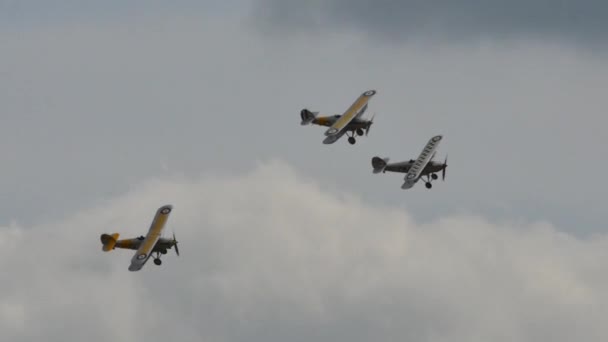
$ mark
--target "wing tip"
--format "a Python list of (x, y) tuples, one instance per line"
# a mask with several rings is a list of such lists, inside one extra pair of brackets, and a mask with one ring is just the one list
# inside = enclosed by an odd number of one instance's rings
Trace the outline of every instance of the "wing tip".
[(413, 186), (413, 184), (409, 182), (404, 182), (402, 186), (401, 185), (401, 189), (407, 190), (408, 189), (412, 188)]
[(172, 212), (173, 206), (170, 204), (169, 204), (161, 206), (158, 210), (158, 213), (166, 215)]
[(332, 144), (338, 140), (341, 136), (338, 131), (338, 134), (331, 135), (325, 136), (327, 137), (323, 140), (323, 144)]
[(140, 270), (142, 268), (140, 267), (136, 267), (132, 265), (130, 265), (128, 269), (131, 272), (135, 272)]

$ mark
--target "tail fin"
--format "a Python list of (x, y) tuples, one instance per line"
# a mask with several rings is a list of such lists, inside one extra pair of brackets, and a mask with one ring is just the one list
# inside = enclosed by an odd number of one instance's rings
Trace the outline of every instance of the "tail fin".
[(301, 120), (301, 125), (307, 125), (311, 123), (316, 117), (318, 113), (319, 112), (312, 112), (307, 109), (302, 109), (301, 113), (300, 113), (302, 121)]
[(373, 169), (373, 173), (378, 173), (383, 172), (388, 163), (389, 159), (390, 158), (382, 158), (375, 156), (377, 157), (373, 157), (371, 162), (372, 164)]
[(102, 234), (100, 238), (103, 246), (102, 245), (102, 250), (106, 252), (111, 251), (115, 246), (119, 236), (118, 232), (110, 235), (108, 234)]

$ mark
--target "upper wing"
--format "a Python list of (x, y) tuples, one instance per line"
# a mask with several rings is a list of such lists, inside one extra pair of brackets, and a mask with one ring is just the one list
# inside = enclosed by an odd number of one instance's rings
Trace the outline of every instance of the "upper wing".
[(412, 165), (408, 171), (405, 177), (405, 182), (402, 186), (402, 189), (409, 189), (417, 182), (420, 177), (422, 171), (428, 163), (432, 157), (442, 138), (442, 135), (437, 135), (429, 140), (428, 142), (417, 159)]
[(141, 269), (150, 256), (153, 249), (161, 235), (163, 229), (168, 219), (169, 215), (172, 210), (172, 205), (165, 205), (157, 210), (156, 214), (145, 238), (140, 245), (132, 259), (129, 268), (130, 271), (137, 271)]
[(371, 97), (376, 94), (376, 90), (369, 90), (360, 95), (359, 97), (351, 106), (325, 133), (326, 136), (331, 136), (335, 135), (339, 133), (355, 118), (363, 113), (367, 107), (367, 104)]

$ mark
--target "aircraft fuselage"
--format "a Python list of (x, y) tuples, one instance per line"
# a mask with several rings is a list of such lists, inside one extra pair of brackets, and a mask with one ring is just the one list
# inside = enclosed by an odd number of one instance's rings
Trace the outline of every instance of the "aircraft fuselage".
[[(389, 164), (385, 167), (384, 172), (388, 171), (390, 172), (394, 172), (407, 173), (415, 161), (411, 160), (402, 162)], [(445, 166), (443, 163), (434, 162), (432, 161), (427, 164), (420, 174), (421, 176), (439, 172), (443, 170)]]

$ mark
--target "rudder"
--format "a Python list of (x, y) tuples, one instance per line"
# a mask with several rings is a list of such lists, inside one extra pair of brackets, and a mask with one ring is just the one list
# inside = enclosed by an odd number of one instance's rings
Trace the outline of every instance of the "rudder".
[(375, 156), (377, 157), (373, 157), (371, 162), (372, 164), (373, 169), (373, 173), (378, 173), (383, 172), (388, 163), (389, 159), (390, 158), (382, 158)]
[(100, 238), (100, 239), (102, 243), (102, 250), (106, 252), (111, 251), (115, 246), (117, 242), (119, 235), (119, 233), (115, 233), (110, 235), (108, 234), (102, 234)]
[(301, 120), (301, 125), (307, 125), (311, 123), (316, 117), (318, 113), (319, 112), (312, 112), (307, 109), (302, 109), (301, 114), (300, 112), (301, 116), (302, 122)]

